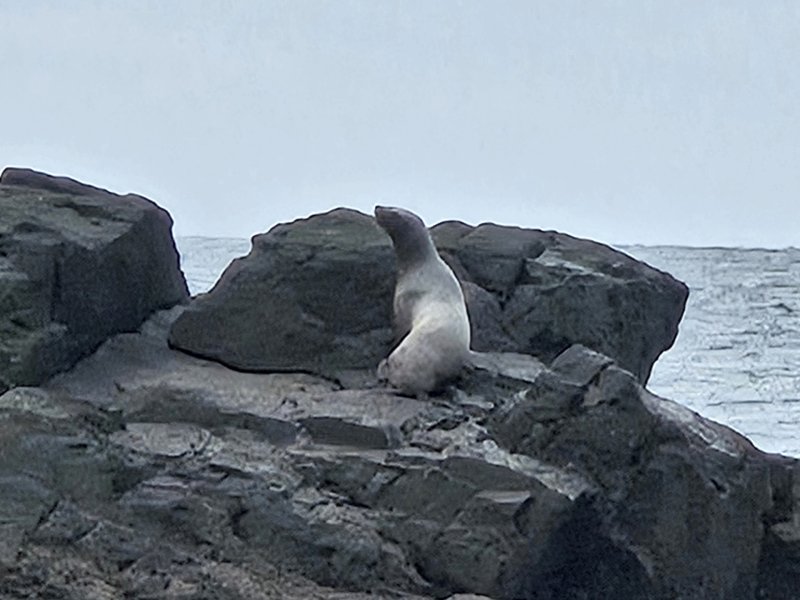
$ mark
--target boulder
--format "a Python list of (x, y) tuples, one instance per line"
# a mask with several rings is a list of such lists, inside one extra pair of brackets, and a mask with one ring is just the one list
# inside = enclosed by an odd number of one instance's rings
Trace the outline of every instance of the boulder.
[(15, 385), (34, 385), (67, 368), (94, 350), (104, 340), (115, 333), (134, 330), (154, 311), (187, 300), (188, 294), (171, 233), (172, 221), (166, 212), (147, 199), (134, 195), (121, 196), (62, 177), (55, 177), (26, 169), (6, 168), (0, 177), (0, 372), (0, 391)]
[(261, 598), (456, 598), (531, 599), (625, 598), (640, 599), (794, 599), (800, 582), (796, 559), (800, 550), (800, 467), (797, 460), (761, 453), (743, 437), (668, 400), (653, 396), (611, 358), (574, 344), (548, 365), (527, 356), (492, 352), (449, 393), (427, 401), (398, 396), (370, 381), (348, 388), (310, 374), (244, 373), (167, 348), (167, 332), (185, 308), (156, 313), (138, 332), (116, 335), (73, 369), (40, 387), (19, 387), (0, 396), (0, 581), (2, 597)]
[[(370, 217), (349, 209), (338, 209), (280, 226), (254, 238), (250, 254), (232, 263), (211, 291), (196, 298), (174, 325), (169, 338), (172, 347), (239, 369), (251, 371), (297, 371), (330, 375), (342, 370), (374, 368), (392, 345), (391, 310), (395, 267), (391, 242)], [(673, 344), (688, 294), (686, 286), (669, 276), (606, 246), (557, 233), (491, 225), (470, 226), (452, 221), (435, 226), (431, 232), (439, 249), (463, 284), (473, 331), (473, 350), (530, 353), (548, 362), (573, 344), (579, 343), (610, 356), (645, 383), (658, 356)]]
[(274, 227), (266, 234), (255, 236), (248, 256), (233, 261), (210, 292), (194, 298), (190, 307), (174, 324), (168, 340), (173, 347), (246, 371), (305, 371), (315, 373), (329, 373), (335, 370), (376, 366), (381, 354), (391, 343), (391, 310), (393, 249), (372, 218), (352, 210), (338, 209), (325, 214)]
[(641, 383), (646, 383), (656, 359), (674, 343), (688, 296), (688, 287), (673, 277), (606, 245), (556, 232), (486, 224), (471, 228), (457, 222), (445, 222), (432, 228), (432, 234), (439, 250), (466, 282), (477, 286), (477, 295), (467, 290), (471, 318), (475, 314), (473, 349), (479, 351), (506, 351), (532, 354), (548, 362), (574, 344), (581, 344), (615, 359), (620, 366), (636, 375)]

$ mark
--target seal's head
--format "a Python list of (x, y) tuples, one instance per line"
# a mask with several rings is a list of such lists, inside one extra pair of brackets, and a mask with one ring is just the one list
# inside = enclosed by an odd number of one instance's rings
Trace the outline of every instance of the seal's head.
[(422, 219), (413, 213), (401, 208), (392, 207), (376, 206), (374, 211), (376, 220), (379, 226), (385, 230), (392, 239), (398, 259), (399, 265), (408, 265), (428, 257), (435, 249), (429, 233)]

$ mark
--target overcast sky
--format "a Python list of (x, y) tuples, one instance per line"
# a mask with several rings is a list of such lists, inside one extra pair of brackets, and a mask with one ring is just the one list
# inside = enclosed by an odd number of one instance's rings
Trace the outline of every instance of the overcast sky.
[(26, 166), (72, 177), (117, 191), (143, 193), (170, 211), (178, 235), (249, 237), (279, 222), (344, 205), (370, 212), (375, 203), (401, 205), (417, 211), (429, 224), (453, 218), (472, 223), (488, 221), (557, 230), (610, 243), (800, 247), (800, 3), (796, 0), (618, 0), (220, 1), (0, 0), (0, 165)]

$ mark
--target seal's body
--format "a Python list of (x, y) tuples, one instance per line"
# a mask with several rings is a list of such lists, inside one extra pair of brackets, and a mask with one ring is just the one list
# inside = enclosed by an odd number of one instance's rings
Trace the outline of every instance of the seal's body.
[(420, 394), (435, 391), (448, 381), (456, 377), (469, 359), (470, 327), (463, 294), (460, 284), (451, 270), (438, 254), (427, 229), (419, 217), (405, 209), (378, 206), (374, 209), (377, 222), (391, 237), (395, 248), (398, 272), (394, 300), (394, 318), (398, 344), (388, 357), (378, 366), (378, 376), (405, 393)]

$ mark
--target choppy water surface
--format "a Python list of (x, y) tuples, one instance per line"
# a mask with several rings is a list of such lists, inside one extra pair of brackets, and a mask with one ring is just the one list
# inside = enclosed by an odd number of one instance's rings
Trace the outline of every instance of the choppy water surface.
[(745, 434), (759, 447), (768, 451), (800, 456), (800, 249), (767, 250), (762, 249), (657, 247), (624, 247), (627, 253), (684, 281), (690, 287), (690, 295), (675, 345), (658, 359), (648, 386), (654, 393), (676, 400), (713, 419), (724, 423)]
[[(768, 451), (800, 456), (800, 249), (780, 250), (627, 246), (623, 251), (689, 284), (690, 296), (676, 343), (656, 364), (648, 386), (656, 394), (682, 403), (710, 418), (728, 425), (748, 436), (757, 446)], [(248, 253), (250, 240), (189, 237), (177, 238), (182, 258), (182, 266), (192, 294), (209, 290), (232, 259)]]

